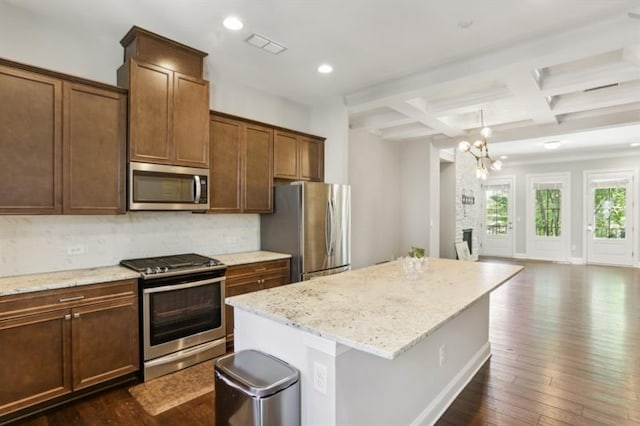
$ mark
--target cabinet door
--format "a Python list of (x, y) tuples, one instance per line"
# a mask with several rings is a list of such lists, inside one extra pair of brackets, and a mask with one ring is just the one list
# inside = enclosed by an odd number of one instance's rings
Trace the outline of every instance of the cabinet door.
[(126, 128), (126, 95), (120, 93), (97, 89), (82, 85), (65, 82), (63, 88), (64, 121), (63, 140), (63, 185), (64, 189), (63, 202), (63, 212), (71, 214), (109, 214), (124, 213), (125, 207)]
[(210, 190), (210, 210), (219, 212), (234, 213), (241, 211), (241, 146), (244, 130), (243, 122), (220, 117), (212, 116), (210, 123), (211, 156), (210, 163), (210, 176), (209, 180)]
[(299, 178), (298, 169), (298, 137), (297, 135), (276, 130), (274, 137), (274, 178), (295, 179)]
[(249, 213), (269, 213), (272, 211), (273, 185), (272, 170), (273, 146), (273, 133), (271, 129), (253, 124), (247, 124), (244, 139), (245, 145), (243, 167), (243, 211)]
[(0, 346), (1, 350), (0, 375), (1, 390), (0, 395), (0, 416), (37, 403), (71, 392), (70, 350), (71, 352), (69, 310), (65, 309), (13, 319), (0, 321)]
[(135, 161), (169, 164), (173, 154), (171, 147), (172, 136), (173, 82), (173, 71), (132, 59), (130, 65), (129, 115), (130, 117), (129, 130), (130, 160)]
[(135, 296), (120, 299), (84, 306), (73, 309), (72, 331), (73, 341), (73, 381), (74, 391), (139, 370), (138, 325), (137, 302)]
[(317, 181), (324, 181), (324, 141), (307, 137), (301, 137), (299, 140), (299, 154), (300, 178), (304, 180)]
[(209, 82), (175, 72), (174, 81), (173, 133), (174, 155), (174, 164), (195, 167), (209, 168)]
[(57, 79), (0, 65), (0, 135), (0, 213), (60, 213), (62, 204), (61, 176), (62, 148), (62, 82)]

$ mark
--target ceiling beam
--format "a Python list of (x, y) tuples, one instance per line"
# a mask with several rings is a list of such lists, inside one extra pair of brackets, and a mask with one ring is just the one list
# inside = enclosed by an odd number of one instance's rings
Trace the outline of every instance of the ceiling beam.
[(381, 138), (384, 140), (399, 140), (431, 136), (440, 133), (432, 129), (426, 127), (422, 128), (396, 129), (385, 130), (381, 132)]
[(412, 105), (406, 102), (395, 102), (393, 103), (387, 104), (387, 106), (407, 116), (412, 118), (428, 127), (437, 131), (436, 133), (442, 133), (450, 137), (454, 137), (462, 135), (464, 132), (459, 129), (454, 128), (437, 119), (437, 118), (430, 114), (426, 113), (426, 107), (417, 107), (414, 101)]
[(539, 86), (537, 79), (533, 73), (528, 70), (522, 69), (512, 74), (509, 78), (507, 82), (508, 87), (513, 93), (515, 97), (521, 101), (524, 107), (535, 122), (539, 124), (557, 123), (557, 119), (555, 115), (552, 111), (548, 101), (542, 93)]
[(353, 129), (380, 130), (408, 124), (415, 123), (417, 120), (413, 118), (404, 116), (394, 111), (392, 114), (375, 115), (367, 117), (353, 119), (350, 124), (350, 128)]
[(582, 91), (586, 89), (622, 82), (634, 80), (640, 78), (640, 57), (636, 57), (638, 61), (638, 65), (632, 64), (630, 58), (638, 52), (632, 52), (627, 53), (627, 61), (622, 60), (581, 71), (559, 75), (555, 75), (545, 76), (542, 85), (541, 91), (546, 96), (551, 96)]
[(605, 88), (589, 92), (581, 92), (558, 96), (554, 100), (553, 107), (553, 112), (557, 115), (608, 107), (625, 104), (640, 102), (640, 80), (637, 81), (624, 83), (615, 87)]
[(486, 90), (470, 93), (457, 97), (440, 101), (434, 100), (430, 100), (428, 104), (430, 113), (434, 115), (460, 114), (477, 111), (486, 104), (512, 97), (512, 93), (507, 87), (495, 87)]

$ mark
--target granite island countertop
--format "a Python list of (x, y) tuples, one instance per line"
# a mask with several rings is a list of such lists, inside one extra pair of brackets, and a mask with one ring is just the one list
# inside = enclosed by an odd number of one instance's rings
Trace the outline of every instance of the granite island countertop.
[(475, 302), (495, 289), (522, 270), (521, 266), (479, 262), (467, 262), (445, 259), (430, 259), (428, 268), (418, 280), (411, 281), (406, 278), (400, 261), (386, 263), (339, 274), (233, 297), (227, 299), (227, 304), (286, 325), (298, 328), (341, 344), (388, 359), (393, 359), (424, 339)]
[(41, 273), (3, 277), (0, 277), (0, 296), (64, 288), (130, 279), (138, 279), (140, 275), (139, 273), (130, 269), (119, 266), (106, 266), (104, 267), (99, 267), (69, 270), (46, 273)]

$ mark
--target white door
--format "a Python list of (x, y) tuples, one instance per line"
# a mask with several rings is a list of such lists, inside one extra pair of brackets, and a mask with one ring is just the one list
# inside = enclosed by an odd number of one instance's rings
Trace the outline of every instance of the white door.
[(587, 241), (587, 263), (592, 263), (631, 266), (633, 262), (633, 188), (634, 180), (632, 171), (626, 172), (586, 172), (587, 199), (586, 206)]
[(570, 173), (565, 173), (551, 174), (527, 175), (526, 225), (527, 229), (526, 238), (527, 257), (533, 259), (569, 262), (570, 222)]
[(507, 177), (503, 178), (490, 178), (482, 184), (483, 192), (483, 216), (481, 234), (481, 243), (480, 254), (486, 256), (513, 257), (513, 231), (514, 199), (515, 201), (514, 190), (515, 186), (513, 177)]

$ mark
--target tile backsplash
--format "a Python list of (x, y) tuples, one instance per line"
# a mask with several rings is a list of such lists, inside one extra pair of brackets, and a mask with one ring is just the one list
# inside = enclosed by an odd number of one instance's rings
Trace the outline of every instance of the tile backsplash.
[(258, 250), (260, 246), (259, 215), (205, 214), (193, 214), (189, 212), (135, 212), (114, 216), (0, 216), (0, 277), (6, 276), (111, 265), (118, 264), (121, 259), (192, 252), (208, 255)]

